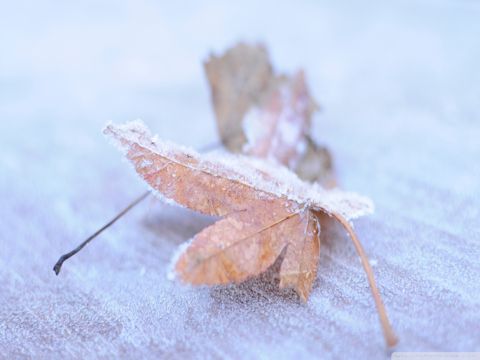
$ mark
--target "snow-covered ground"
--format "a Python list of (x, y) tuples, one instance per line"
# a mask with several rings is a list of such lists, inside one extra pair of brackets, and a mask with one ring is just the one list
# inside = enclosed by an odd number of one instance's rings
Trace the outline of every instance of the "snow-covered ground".
[(114, 148), (110, 147), (99, 131), (108, 120), (119, 122), (140, 118), (164, 138), (195, 147), (215, 142), (217, 135), (202, 63), (210, 51), (219, 52), (239, 40), (267, 43), (276, 69), (290, 72), (304, 66), (311, 89), (323, 108), (315, 119), (315, 138), (331, 147), (342, 187), (370, 196), (376, 202), (376, 215), (356, 221), (356, 228), (371, 259), (391, 320), (401, 340), (398, 351), (480, 351), (480, 20), (480, 2), (464, 0), (369, 2), (294, 1), (287, 5), (276, 1), (208, 2), (106, 1), (18, 1), (0, 3), (0, 357), (71, 358), (115, 357), (296, 358), (385, 358), (383, 339), (366, 278), (350, 242), (341, 231), (325, 234), (329, 239), (322, 244), (318, 280), (307, 305), (275, 290), (267, 278), (219, 289), (187, 288), (166, 279), (169, 260), (176, 247), (212, 221), (196, 214), (147, 200), (68, 263), (57, 279), (51, 269), (58, 256), (74, 246), (140, 194), (144, 188)]

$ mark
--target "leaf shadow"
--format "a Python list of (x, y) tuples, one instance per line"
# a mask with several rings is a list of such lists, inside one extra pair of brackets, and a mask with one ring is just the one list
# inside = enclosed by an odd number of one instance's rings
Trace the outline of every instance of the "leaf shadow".
[(250, 278), (242, 282), (220, 286), (211, 287), (210, 294), (214, 304), (225, 306), (225, 305), (258, 303), (270, 303), (278, 300), (297, 303), (302, 303), (293, 289), (280, 289), (279, 284), (280, 280), (279, 275), (280, 268), (285, 255), (285, 248), (280, 255), (272, 265), (264, 272), (256, 276)]
[(142, 224), (146, 229), (154, 234), (151, 240), (152, 245), (162, 245), (167, 241), (176, 246), (191, 238), (202, 230), (215, 222), (217, 218), (196, 213), (188, 209), (172, 206), (156, 201), (155, 205), (151, 206), (147, 214), (143, 219)]

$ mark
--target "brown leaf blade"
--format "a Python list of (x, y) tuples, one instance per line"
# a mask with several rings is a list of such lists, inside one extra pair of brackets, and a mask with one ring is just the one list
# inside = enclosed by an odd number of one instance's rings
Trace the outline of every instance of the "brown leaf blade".
[[(107, 125), (103, 133), (112, 137), (126, 152), (126, 156), (133, 164), (137, 173), (156, 191), (158, 195), (193, 210), (212, 216), (223, 216), (233, 212), (241, 211), (251, 207), (261, 206), (262, 201), (272, 197), (240, 182), (221, 175), (224, 170), (221, 165), (202, 162), (198, 155), (178, 146), (158, 145), (141, 122), (133, 122), (123, 126)], [(217, 173), (210, 172), (216, 167)]]
[(280, 288), (293, 288), (303, 301), (307, 301), (317, 274), (317, 270), (320, 252), (320, 238), (319, 240), (320, 227), (319, 223), (315, 215), (310, 211), (306, 211), (300, 215), (299, 227), (294, 241), (291, 241), (288, 245), (285, 256), (282, 262), (279, 275), (280, 277)]
[(212, 101), (219, 131), (222, 141), (229, 150), (236, 153), (243, 153), (265, 158), (287, 166), (305, 180), (321, 182), (326, 187), (332, 186), (334, 175), (331, 157), (327, 149), (323, 147), (318, 151), (310, 136), (312, 115), (318, 108), (316, 102), (310, 94), (303, 71), (298, 71), (292, 76), (275, 74), (264, 46), (239, 43), (219, 56), (211, 55), (204, 65), (206, 74), (210, 85)]
[(211, 88), (211, 95), (217, 120), (218, 129), (223, 142), (231, 151), (240, 152), (246, 140), (242, 127), (242, 119), (252, 104), (258, 103), (263, 95), (268, 90), (273, 73), (265, 47), (259, 45), (253, 46), (240, 43), (222, 56), (216, 56), (212, 54), (204, 64), (205, 71)]
[(224, 284), (233, 282), (237, 283), (264, 272), (278, 257), (284, 248), (295, 240), (301, 230), (301, 218), (298, 212), (287, 209), (282, 201), (268, 203), (265, 209), (254, 209), (233, 214), (217, 222), (196, 235), (189, 246), (180, 256), (175, 266), (176, 272), (183, 281), (197, 285), (203, 284), (208, 285)]
[(350, 220), (373, 212), (373, 203), (367, 198), (357, 194), (337, 190), (326, 190), (319, 185), (303, 182), (292, 172), (281, 166), (273, 166), (267, 162), (240, 156), (211, 156), (201, 155), (189, 149), (153, 137), (141, 121), (135, 121), (122, 125), (108, 124), (104, 131), (121, 149), (133, 165), (136, 171), (159, 197), (208, 215), (222, 216), (247, 209), (254, 209), (263, 206), (271, 200), (282, 199), (290, 203), (331, 214), (337, 213)]

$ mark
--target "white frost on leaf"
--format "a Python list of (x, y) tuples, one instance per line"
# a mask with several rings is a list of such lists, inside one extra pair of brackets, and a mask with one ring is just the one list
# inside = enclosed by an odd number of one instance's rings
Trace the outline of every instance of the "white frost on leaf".
[(167, 268), (167, 276), (168, 280), (173, 281), (175, 281), (177, 277), (177, 273), (175, 270), (175, 266), (178, 261), (180, 257), (190, 245), (192, 243), (193, 239), (194, 238), (192, 238), (187, 241), (184, 242), (178, 246), (170, 260), (169, 264)]
[(310, 131), (310, 120), (313, 109), (313, 101), (306, 86), (303, 72), (301, 70), (291, 78), (282, 81), (275, 90), (271, 92), (261, 104), (250, 109), (243, 118), (242, 125), (247, 141), (243, 150), (245, 154), (261, 157), (275, 163), (280, 163), (292, 169), (296, 168), (307, 150), (307, 135)]
[[(314, 209), (332, 213), (340, 214), (348, 220), (372, 213), (374, 208), (371, 200), (366, 197), (354, 193), (342, 191), (338, 189), (326, 190), (318, 184), (311, 184), (303, 181), (294, 173), (282, 165), (276, 164), (257, 158), (239, 155), (221, 154), (216, 153), (203, 155), (192, 149), (156, 138), (153, 142), (151, 133), (140, 119), (121, 125), (108, 124), (104, 130), (105, 134), (125, 153), (129, 150), (132, 144), (137, 144), (174, 162), (186, 153), (199, 162), (195, 165), (190, 165), (197, 170), (243, 183), (268, 194), (278, 197), (283, 197)], [(154, 190), (156, 195), (165, 201), (165, 197)], [(168, 199), (169, 204), (173, 201)]]

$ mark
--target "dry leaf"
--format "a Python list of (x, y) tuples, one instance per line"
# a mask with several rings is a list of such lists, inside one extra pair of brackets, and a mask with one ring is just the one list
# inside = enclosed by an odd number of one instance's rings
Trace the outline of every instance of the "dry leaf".
[[(336, 217), (354, 237), (348, 221), (373, 211), (373, 204), (369, 199), (355, 194), (336, 190), (325, 190), (318, 185), (304, 182), (287, 169), (253, 158), (238, 156), (201, 155), (183, 147), (154, 138), (140, 120), (119, 126), (111, 124), (104, 130), (120, 147), (134, 166), (136, 171), (159, 197), (205, 214), (223, 217), (196, 235), (180, 255), (175, 265), (175, 269), (180, 279), (187, 283), (212, 285), (243, 281), (265, 271), (285, 251), (279, 274), (281, 288), (293, 288), (303, 300), (307, 300), (316, 277), (320, 246), (318, 213), (323, 213)], [(376, 306), (383, 309), (383, 305), (379, 299)], [(376, 289), (375, 284), (371, 282), (374, 297)], [(369, 265), (364, 264), (366, 270), (371, 272)]]
[(299, 71), (292, 77), (274, 74), (266, 50), (263, 46), (252, 46), (240, 43), (220, 57), (212, 56), (205, 64), (205, 69), (211, 88), (212, 98), (220, 134), (223, 142), (232, 152), (239, 152), (264, 158), (283, 164), (296, 172), (302, 179), (311, 181), (320, 180), (324, 186), (334, 184), (331, 156), (326, 148), (321, 148), (314, 144), (310, 137), (311, 119), (313, 113), (318, 107), (309, 93), (305, 80), (303, 71)]
[[(168, 199), (188, 208), (206, 214), (225, 218), (198, 234), (177, 263), (176, 269), (183, 280), (195, 284), (218, 284), (243, 281), (248, 277), (259, 274), (273, 263), (283, 249), (287, 247), (284, 263), (281, 270), (282, 285), (293, 286), (302, 298), (307, 299), (316, 271), (319, 248), (318, 239), (318, 222), (312, 211), (340, 214), (348, 220), (372, 212), (372, 203), (367, 199), (356, 195), (335, 190), (327, 191), (318, 186), (303, 182), (285, 168), (278, 169), (258, 160), (242, 157), (209, 157), (169, 143), (153, 140), (147, 129), (138, 121), (122, 126), (109, 125), (105, 131), (118, 141), (127, 152), (128, 159), (132, 161), (138, 174), (158, 193)], [(291, 280), (295, 273), (298, 278), (297, 282)]]
[(211, 94), (219, 131), (223, 143), (233, 152), (241, 152), (246, 140), (242, 126), (242, 120), (246, 113), (252, 106), (261, 103), (263, 95), (268, 92), (273, 74), (266, 49), (262, 46), (251, 46), (241, 43), (220, 57), (212, 56), (204, 65), (206, 74), (211, 87)]

